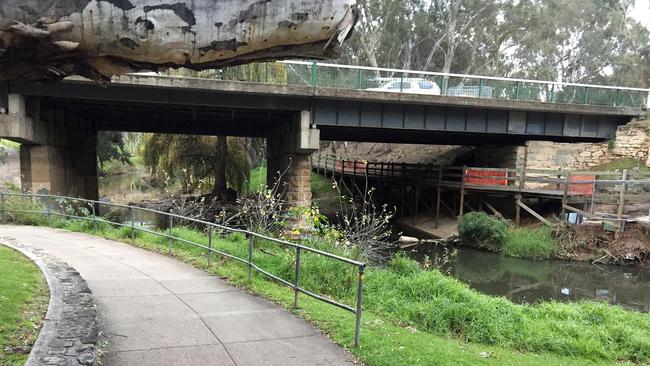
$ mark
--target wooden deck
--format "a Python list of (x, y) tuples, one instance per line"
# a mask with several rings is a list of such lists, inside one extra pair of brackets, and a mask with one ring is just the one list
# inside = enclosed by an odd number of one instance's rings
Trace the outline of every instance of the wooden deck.
[[(575, 212), (588, 218), (622, 223), (627, 220), (623, 212), (626, 204), (635, 203), (650, 203), (650, 173), (624, 170), (600, 172), (511, 168), (455, 167), (387, 162), (372, 162), (340, 159), (330, 155), (315, 154), (312, 159), (313, 168), (319, 173), (353, 181), (363, 180), (372, 181), (390, 181), (396, 184), (415, 186), (419, 189), (429, 189), (436, 192), (435, 227), (439, 225), (441, 204), (450, 210), (441, 199), (441, 192), (457, 192), (460, 202), (457, 207), (458, 216), (462, 216), (466, 207), (465, 196), (471, 194), (499, 197), (510, 197), (514, 202), (516, 215), (515, 222), (519, 224), (523, 210), (547, 225), (551, 223), (522, 202), (522, 198), (536, 198), (561, 201), (562, 210), (560, 218), (567, 212)], [(615, 205), (617, 213), (612, 215), (593, 214), (594, 205)], [(416, 193), (415, 216), (418, 214)], [(490, 210), (496, 214), (500, 214), (490, 205)]]

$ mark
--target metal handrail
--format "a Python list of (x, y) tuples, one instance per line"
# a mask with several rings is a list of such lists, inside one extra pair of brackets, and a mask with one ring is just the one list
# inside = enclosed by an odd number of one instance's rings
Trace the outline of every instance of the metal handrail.
[[(0, 218), (4, 219), (5, 212), (37, 214), (48, 216), (48, 225), (51, 225), (51, 215), (55, 216), (100, 222), (132, 229), (132, 240), (135, 240), (135, 230), (164, 237), (169, 239), (169, 249), (171, 253), (174, 240), (189, 244), (207, 251), (208, 265), (210, 266), (212, 253), (229, 258), (248, 265), (248, 282), (252, 281), (252, 271), (255, 270), (293, 289), (294, 293), (294, 307), (298, 308), (298, 294), (302, 293), (311, 297), (355, 314), (355, 346), (360, 345), (360, 332), (362, 313), (363, 287), (366, 264), (364, 263), (306, 246), (275, 238), (248, 230), (234, 228), (198, 219), (153, 209), (108, 202), (58, 195), (5, 192), (0, 192)], [(312, 253), (354, 266), (358, 271), (356, 306), (348, 305), (309, 291), (300, 286), (300, 259), (302, 251)], [(252, 254), (255, 239), (260, 239), (286, 247), (290, 247), (296, 250), (295, 283), (283, 279), (265, 270), (254, 263)], [(212, 248), (212, 233), (214, 229), (231, 233), (241, 233), (248, 237), (248, 258), (243, 258)], [(175, 236), (172, 232), (173, 219), (178, 219), (203, 225), (208, 227), (208, 246)], [(147, 212), (168, 217), (170, 226), (168, 233), (151, 230), (135, 226), (134, 218), (136, 211)], [(46, 212), (40, 211), (6, 209), (5, 204), (5, 197), (22, 197), (47, 199), (47, 208)], [(95, 207), (100, 205), (122, 208), (130, 210), (132, 221), (130, 225), (105, 219), (98, 220)], [(76, 201), (92, 207), (92, 217), (80, 216), (52, 210), (52, 200)]]
[(455, 77), (482, 80), (489, 80), (515, 82), (529, 83), (549, 85), (571, 86), (601, 89), (623, 90), (647, 92), (650, 93), (650, 88), (624, 87), (577, 83), (528, 79), (512, 78), (488, 76), (464, 74), (449, 73), (426, 71), (422, 71), (406, 69), (399, 69), (375, 67), (348, 65), (303, 61), (286, 60), (288, 61), (279, 61), (279, 63), (288, 64), (310, 66), (315, 65), (319, 67), (325, 67), (356, 70), (373, 71), (409, 74), (416, 74), (432, 76)]

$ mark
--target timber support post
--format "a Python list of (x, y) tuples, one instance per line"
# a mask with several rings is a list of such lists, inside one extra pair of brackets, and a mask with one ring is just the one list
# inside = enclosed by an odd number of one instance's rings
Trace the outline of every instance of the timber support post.
[(624, 229), (623, 215), (625, 203), (625, 197), (627, 188), (628, 170), (624, 169), (622, 174), (621, 185), (619, 196), (617, 212), (617, 223), (616, 234), (618, 237)]
[(459, 213), (458, 218), (460, 218), (463, 216), (464, 212), (465, 187), (466, 181), (467, 167), (463, 165), (461, 175), (461, 184), (459, 194)]
[(441, 193), (442, 187), (441, 189), (442, 175), (442, 166), (439, 166), (438, 173), (437, 191), (436, 196), (436, 202), (435, 223), (435, 228), (439, 227), (440, 210), (441, 202)]

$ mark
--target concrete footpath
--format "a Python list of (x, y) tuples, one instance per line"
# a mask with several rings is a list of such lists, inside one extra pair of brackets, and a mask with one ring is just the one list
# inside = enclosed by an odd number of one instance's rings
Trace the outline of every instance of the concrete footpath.
[(0, 240), (9, 240), (31, 248), (42, 250), (66, 262), (76, 269), (87, 282), (97, 305), (100, 328), (108, 342), (103, 359), (103, 365), (138, 365), (142, 366), (183, 365), (223, 366), (232, 365), (354, 365), (352, 356), (313, 329), (309, 324), (269, 301), (245, 293), (204, 272), (170, 258), (117, 242), (88, 235), (47, 228), (16, 226), (0, 226)]

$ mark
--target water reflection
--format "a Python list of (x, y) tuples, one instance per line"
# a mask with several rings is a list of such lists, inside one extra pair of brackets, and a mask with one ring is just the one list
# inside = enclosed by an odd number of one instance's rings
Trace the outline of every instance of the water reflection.
[[(487, 294), (504, 296), (518, 303), (534, 303), (539, 301), (552, 299), (560, 301), (577, 301), (585, 299), (604, 301), (632, 310), (650, 312), (650, 269), (635, 267), (611, 266), (598, 266), (586, 263), (555, 261), (532, 261), (508, 257), (467, 248), (459, 248), (457, 257), (451, 265), (451, 273), (457, 278), (467, 283), (472, 287)], [(417, 259), (422, 259), (425, 255), (434, 256), (439, 251), (432, 246), (421, 246), (410, 253)]]

